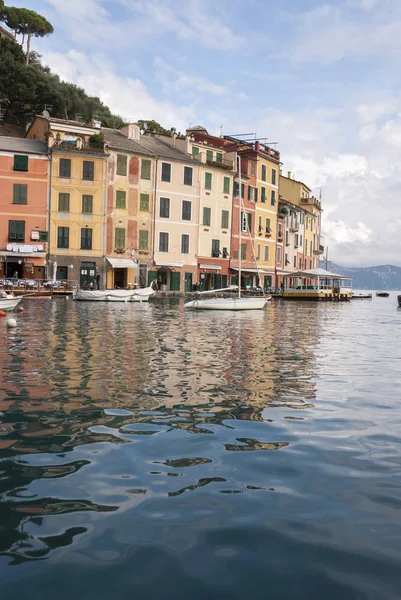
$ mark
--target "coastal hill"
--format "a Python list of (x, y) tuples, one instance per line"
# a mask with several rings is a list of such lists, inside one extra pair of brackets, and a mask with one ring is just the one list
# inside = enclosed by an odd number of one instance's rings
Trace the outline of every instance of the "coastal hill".
[[(401, 290), (401, 268), (393, 265), (384, 265), (368, 267), (345, 267), (330, 261), (328, 263), (328, 270), (337, 273), (354, 278), (353, 281), (353, 289), (372, 290)], [(322, 268), (326, 268), (326, 264), (323, 260), (320, 265)]]

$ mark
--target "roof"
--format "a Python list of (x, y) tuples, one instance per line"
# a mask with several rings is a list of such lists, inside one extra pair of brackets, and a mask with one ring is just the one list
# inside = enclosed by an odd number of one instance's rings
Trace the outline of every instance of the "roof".
[(171, 147), (170, 145), (159, 138), (154, 137), (150, 135), (144, 135), (138, 143), (144, 148), (154, 155), (159, 157), (173, 160), (177, 160), (188, 163), (192, 163), (193, 161), (192, 156), (180, 151), (176, 148)]
[(44, 115), (39, 115), (39, 117), (43, 118), (51, 123), (53, 123), (73, 126), (76, 127), (80, 127), (89, 128), (94, 130), (98, 130), (100, 128), (93, 126), (94, 125), (84, 123), (80, 121), (63, 119), (50, 117), (49, 118), (42, 116)]
[(47, 146), (45, 142), (40, 140), (34, 140), (22, 138), (9, 137), (5, 136), (0, 136), (0, 151), (6, 151), (15, 153), (32, 154), (40, 154), (44, 155), (47, 154)]
[(148, 155), (154, 155), (151, 151), (144, 147), (138, 142), (130, 139), (125, 135), (119, 131), (114, 129), (106, 128), (102, 128), (100, 133), (103, 133), (106, 142), (109, 148), (130, 152)]
[(294, 277), (315, 278), (319, 277), (322, 278), (327, 277), (325, 278), (348, 279), (352, 279), (354, 278), (340, 274), (331, 272), (326, 270), (322, 268), (318, 268), (314, 269), (307, 270), (294, 272), (287, 275), (289, 277)]

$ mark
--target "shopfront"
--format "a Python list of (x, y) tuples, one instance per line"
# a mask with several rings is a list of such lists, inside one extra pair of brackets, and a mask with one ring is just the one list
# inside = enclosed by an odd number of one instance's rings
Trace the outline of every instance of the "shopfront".
[(123, 289), (132, 288), (135, 286), (139, 286), (139, 266), (133, 259), (119, 258), (107, 258), (106, 289)]

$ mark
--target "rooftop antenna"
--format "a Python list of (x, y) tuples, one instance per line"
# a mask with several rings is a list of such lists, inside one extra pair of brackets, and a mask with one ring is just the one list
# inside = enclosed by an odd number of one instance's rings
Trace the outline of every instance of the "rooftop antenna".
[(221, 125), (220, 128), (220, 137), (223, 138), (223, 125)]

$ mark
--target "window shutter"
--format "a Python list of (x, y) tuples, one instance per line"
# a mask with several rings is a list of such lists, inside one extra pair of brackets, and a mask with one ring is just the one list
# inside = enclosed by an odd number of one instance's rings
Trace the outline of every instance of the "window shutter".
[(239, 195), (239, 182), (235, 181), (234, 182), (234, 188), (233, 195), (236, 197), (240, 196)]
[(247, 214), (248, 224), (248, 228), (250, 234), (252, 231), (252, 214), (250, 213), (245, 213)]
[(116, 249), (125, 249), (125, 234), (126, 232), (124, 228), (116, 228), (115, 231), (115, 245)]
[(187, 185), (192, 186), (193, 172), (193, 171), (192, 167), (184, 167), (184, 185)]
[(140, 178), (146, 180), (150, 180), (151, 178), (151, 161), (147, 159), (142, 159), (141, 164), (141, 173)]
[(140, 230), (139, 233), (139, 249), (142, 250), (148, 250), (148, 244), (149, 232), (146, 230)]
[(206, 153), (206, 158), (207, 162), (213, 162), (213, 158), (214, 154), (213, 151), (209, 150), (207, 150)]
[(247, 248), (246, 243), (241, 243), (241, 260), (246, 260), (246, 252)]
[(83, 180), (92, 181), (94, 180), (94, 162), (92, 161), (83, 161), (83, 174), (82, 178)]
[(69, 212), (70, 208), (70, 194), (68, 193), (59, 193), (59, 195), (58, 210), (62, 212)]
[(91, 214), (93, 211), (93, 196), (91, 195), (83, 195), (82, 198), (82, 212), (84, 213)]
[(199, 155), (199, 148), (195, 146), (192, 146), (192, 154), (195, 155)]
[(161, 180), (165, 182), (171, 182), (171, 164), (167, 163), (162, 163), (162, 171)]
[(205, 189), (207, 190), (211, 190), (212, 188), (212, 174), (210, 173), (205, 173)]
[(14, 158), (14, 171), (18, 171), (27, 172), (28, 170), (28, 156), (20, 155), (15, 155)]
[(222, 210), (222, 214), (221, 227), (224, 229), (228, 229), (229, 225), (229, 211), (225, 210)]
[(117, 156), (117, 175), (126, 176), (127, 174), (127, 156), (119, 154)]
[(223, 154), (217, 152), (216, 155), (216, 162), (221, 163), (223, 162)]
[(182, 220), (186, 220), (190, 221), (191, 219), (191, 213), (192, 203), (189, 201), (185, 201), (185, 199), (182, 203)]
[(180, 291), (180, 272), (176, 272), (174, 270), (171, 274), (171, 290), (174, 291)]
[(245, 184), (242, 183), (241, 186), (241, 198), (244, 199), (245, 197)]
[(230, 178), (228, 177), (224, 177), (223, 190), (224, 194), (229, 194), (230, 192)]
[(14, 184), (13, 187), (13, 204), (27, 204), (27, 185), (25, 184)]
[(116, 193), (116, 208), (121, 209), (125, 209), (126, 207), (126, 192), (121, 190), (117, 190)]
[(206, 226), (210, 226), (211, 222), (211, 208), (207, 207), (204, 207), (203, 210), (203, 225)]
[(140, 197), (140, 211), (149, 212), (149, 194), (142, 194), (141, 192)]
[(150, 270), (149, 272), (148, 270), (148, 285), (149, 287), (156, 278), (157, 280), (157, 271)]
[(170, 199), (161, 197), (160, 200), (160, 209), (159, 214), (161, 218), (169, 218), (170, 214)]
[(71, 161), (70, 159), (60, 158), (59, 167), (59, 177), (62, 178), (67, 178), (69, 179), (71, 175)]
[(181, 253), (184, 254), (188, 254), (189, 252), (189, 235), (187, 234), (182, 234), (181, 239)]

